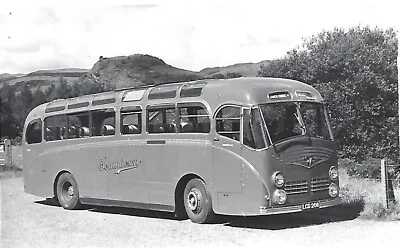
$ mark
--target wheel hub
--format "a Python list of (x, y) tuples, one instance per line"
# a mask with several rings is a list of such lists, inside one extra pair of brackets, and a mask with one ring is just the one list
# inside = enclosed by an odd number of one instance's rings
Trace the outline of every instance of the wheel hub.
[(200, 206), (201, 194), (197, 189), (192, 189), (189, 193), (187, 199), (187, 204), (189, 208), (191, 211), (195, 211), (199, 209)]
[(72, 197), (74, 194), (74, 188), (72, 185), (68, 187), (67, 191), (69, 196)]

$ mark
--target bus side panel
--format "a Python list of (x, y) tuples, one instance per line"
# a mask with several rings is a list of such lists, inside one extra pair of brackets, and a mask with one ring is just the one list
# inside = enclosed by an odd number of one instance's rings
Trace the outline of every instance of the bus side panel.
[[(242, 157), (234, 156), (238, 159), (241, 166), (241, 174), (234, 179), (235, 180), (240, 182), (242, 186), (242, 190), (240, 193), (230, 192), (216, 192), (214, 203), (214, 212), (219, 214), (236, 215), (260, 215), (260, 206), (268, 206), (269, 202), (266, 197), (268, 193), (265, 180), (263, 176), (265, 173), (266, 168), (265, 163), (265, 157), (264, 152), (252, 151), (244, 147), (242, 149)], [(230, 164), (223, 164), (222, 167), (225, 168), (224, 172), (228, 173), (232, 165)], [(218, 180), (219, 173), (214, 176)]]
[(269, 172), (269, 165), (268, 167), (266, 156), (264, 151), (255, 151), (243, 146), (243, 157), (247, 160), (245, 160), (243, 172), (243, 180), (244, 184), (243, 189), (242, 204), (243, 208), (242, 210), (245, 215), (260, 215), (260, 210), (270, 206), (270, 201), (268, 200), (271, 196), (271, 192), (268, 191), (271, 181), (269, 177), (265, 177)]
[[(65, 154), (65, 160), (60, 168), (64, 167), (71, 168), (71, 172), (77, 181), (80, 197), (85, 197), (103, 199), (107, 199), (109, 191), (109, 174), (113, 172), (111, 169), (105, 169), (106, 165), (112, 164), (117, 158), (119, 148), (116, 142), (107, 137), (96, 137), (87, 141), (92, 141), (92, 142), (72, 147), (70, 154)], [(93, 139), (97, 139), (94, 143)]]
[[(145, 165), (143, 151), (145, 147), (145, 141), (140, 139), (136, 139), (129, 140), (129, 137), (123, 137), (126, 139), (120, 140), (120, 145), (118, 149), (118, 157), (114, 158), (117, 168), (107, 172), (103, 170), (97, 173), (105, 173), (109, 175), (109, 197), (111, 200), (136, 202), (145, 203), (149, 203), (148, 194), (148, 188), (145, 182), (145, 176), (144, 171)], [(108, 163), (112, 162), (109, 157)]]
[[(53, 182), (52, 178), (49, 173), (48, 167), (45, 161), (47, 161), (47, 156), (42, 153), (38, 150), (34, 148), (30, 145), (24, 145), (23, 150), (23, 161), (24, 167), (23, 171), (24, 181), (24, 191), (30, 194), (43, 197), (51, 197), (54, 195), (53, 190)], [(35, 158), (29, 155), (32, 153), (35, 153)]]
[(42, 144), (44, 151), (45, 151), (30, 167), (36, 174), (32, 176), (33, 180), (38, 181), (33, 187), (37, 187), (36, 191), (47, 192), (44, 194), (39, 195), (49, 197), (54, 196), (53, 188), (57, 175), (62, 171), (68, 171), (73, 175), (78, 185), (80, 197), (107, 198), (107, 176), (98, 172), (100, 157), (99, 153), (103, 156), (107, 156), (102, 149), (98, 147), (100, 143), (88, 143), (83, 139), (81, 140), (71, 140), (63, 141), (63, 146), (58, 146), (62, 142), (50, 142)]
[(176, 180), (177, 181), (179, 180), (181, 175), (192, 174), (198, 175), (202, 179), (205, 181), (208, 190), (212, 191), (213, 187), (212, 166), (212, 150), (211, 143), (206, 140), (194, 140), (185, 140), (184, 143), (178, 146), (179, 158), (179, 163), (178, 172)]
[(211, 184), (211, 147), (208, 141), (204, 140), (184, 139), (180, 139), (176, 140), (166, 140), (165, 144), (148, 145), (145, 149), (145, 167), (147, 183), (149, 190), (149, 199), (150, 203), (168, 205), (172, 206), (175, 204), (174, 197), (176, 184), (183, 175), (190, 174), (194, 174), (198, 175), (205, 180), (207, 184)]

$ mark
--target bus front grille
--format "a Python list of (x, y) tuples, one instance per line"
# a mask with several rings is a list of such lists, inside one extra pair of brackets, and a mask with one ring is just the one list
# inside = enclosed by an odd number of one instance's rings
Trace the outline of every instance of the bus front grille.
[(325, 177), (320, 177), (318, 178), (312, 178), (311, 182), (306, 180), (301, 180), (289, 181), (285, 182), (284, 189), (288, 195), (302, 194), (309, 193), (315, 193), (323, 191), (328, 191), (330, 183), (329, 179)]
[(306, 180), (298, 180), (294, 181), (290, 181), (286, 182), (284, 186), (284, 190), (286, 191), (287, 195), (300, 194), (307, 193), (308, 191), (308, 185)]
[(313, 178), (311, 182), (311, 192), (325, 191), (329, 189), (330, 182), (328, 178), (320, 177), (322, 178)]

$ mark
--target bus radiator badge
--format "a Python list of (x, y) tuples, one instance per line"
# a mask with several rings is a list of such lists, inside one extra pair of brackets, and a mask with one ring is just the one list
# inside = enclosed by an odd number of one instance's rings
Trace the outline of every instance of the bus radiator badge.
[(302, 163), (306, 163), (304, 165), (309, 168), (313, 167), (315, 165), (321, 161), (321, 159), (318, 159), (314, 157), (309, 156), (311, 157), (304, 157), (302, 161), (304, 162)]

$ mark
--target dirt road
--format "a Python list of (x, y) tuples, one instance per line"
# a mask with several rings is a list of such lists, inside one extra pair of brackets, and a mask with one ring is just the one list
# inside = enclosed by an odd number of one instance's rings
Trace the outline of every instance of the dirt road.
[(345, 209), (339, 209), (340, 213), (333, 216), (317, 215), (313, 212), (280, 216), (270, 216), (259, 218), (229, 217), (220, 217), (216, 224), (205, 225), (193, 224), (189, 220), (181, 221), (174, 220), (172, 215), (167, 213), (119, 208), (99, 207), (73, 211), (68, 211), (56, 206), (52, 206), (49, 202), (42, 198), (29, 195), (23, 192), (23, 181), (21, 177), (17, 178), (1, 179), (1, 247), (151, 247), (271, 247), (275, 246), (296, 247), (333, 247), (339, 245), (370, 245), (394, 244), (399, 243), (400, 222), (382, 222), (355, 218), (356, 214), (344, 214)]

